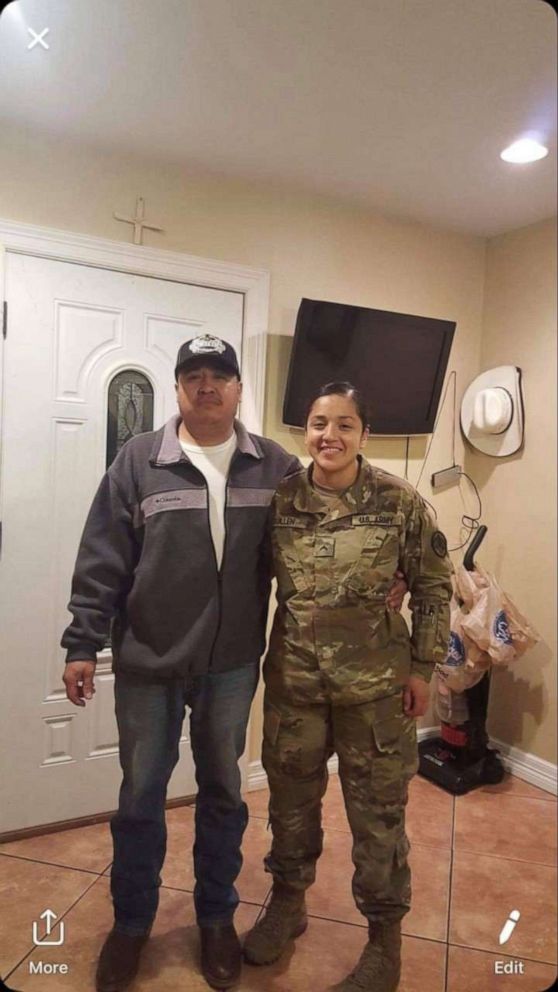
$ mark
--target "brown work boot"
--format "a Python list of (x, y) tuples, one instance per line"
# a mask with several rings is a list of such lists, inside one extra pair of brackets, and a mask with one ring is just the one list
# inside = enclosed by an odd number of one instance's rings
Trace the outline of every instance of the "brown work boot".
[(256, 924), (246, 937), (243, 949), (245, 959), (251, 964), (264, 965), (273, 963), (280, 957), (290, 940), (299, 936), (307, 929), (307, 919), (304, 896), (304, 892), (274, 881), (271, 899), (263, 917)]
[(97, 992), (121, 992), (131, 984), (137, 973), (141, 951), (149, 935), (137, 936), (130, 936), (120, 933), (113, 929), (106, 939), (101, 951), (96, 972), (96, 986)]
[(369, 939), (355, 968), (342, 982), (330, 988), (330, 992), (396, 992), (399, 985), (401, 964), (401, 926), (399, 921), (369, 924)]
[(201, 970), (206, 981), (214, 989), (229, 989), (239, 980), (241, 971), (241, 946), (233, 924), (218, 924), (207, 926), (200, 926), (201, 950)]

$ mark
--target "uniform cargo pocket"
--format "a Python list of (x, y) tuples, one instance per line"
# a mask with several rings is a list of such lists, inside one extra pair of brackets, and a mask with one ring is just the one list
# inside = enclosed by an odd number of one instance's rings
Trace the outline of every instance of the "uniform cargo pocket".
[(272, 747), (276, 745), (279, 733), (281, 722), (281, 716), (280, 711), (267, 702), (264, 706), (264, 714), (263, 729), (265, 742)]
[(403, 772), (407, 782), (418, 772), (419, 760), (417, 740), (416, 719), (403, 714), (402, 721), (402, 741), (401, 745), (403, 765)]
[(371, 776), (375, 802), (382, 804), (403, 803), (405, 794), (405, 784), (404, 763), (402, 749), (402, 701), (400, 694), (380, 700), (375, 704), (372, 724), (373, 742), (373, 750)]
[(301, 788), (301, 804), (316, 790), (320, 791), (326, 772), (326, 763), (332, 752), (328, 727), (326, 706), (309, 707), (305, 708), (278, 701), (276, 706), (267, 701), (264, 705), (264, 738), (262, 752), (262, 760), (271, 785), (288, 789), (291, 795), (294, 788)]
[(406, 866), (410, 849), (410, 844), (405, 833), (403, 832), (402, 836), (398, 839), (396, 847), (396, 861), (399, 868)]
[(403, 702), (402, 691), (373, 701), (372, 725), (377, 746), (380, 751), (391, 751), (400, 749), (400, 742), (403, 726)]

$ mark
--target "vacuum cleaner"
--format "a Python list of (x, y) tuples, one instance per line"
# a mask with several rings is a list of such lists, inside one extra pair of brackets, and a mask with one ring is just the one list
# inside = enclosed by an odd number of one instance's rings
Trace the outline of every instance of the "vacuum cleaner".
[[(497, 750), (489, 748), (486, 724), (490, 683), (490, 674), (486, 671), (481, 680), (463, 693), (466, 704), (467, 719), (457, 726), (441, 721), (440, 735), (423, 741), (418, 744), (419, 762), (418, 773), (454, 795), (462, 795), (484, 784), (495, 784), (503, 780), (505, 770)], [(474, 557), (487, 532), (487, 526), (480, 525), (464, 557), (464, 566), (469, 572), (474, 570)]]

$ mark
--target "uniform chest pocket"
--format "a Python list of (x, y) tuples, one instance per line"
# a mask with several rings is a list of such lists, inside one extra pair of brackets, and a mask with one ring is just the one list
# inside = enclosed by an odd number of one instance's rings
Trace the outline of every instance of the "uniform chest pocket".
[(374, 557), (376, 557), (380, 550), (386, 542), (388, 536), (388, 532), (386, 528), (376, 527), (367, 536), (362, 549), (362, 555), (367, 559)]
[(396, 527), (377, 526), (367, 528), (366, 535), (354, 560), (347, 578), (347, 585), (359, 596), (368, 599), (383, 598), (387, 588), (398, 566), (399, 558), (399, 548), (398, 531)]
[(367, 533), (365, 541), (362, 547), (361, 556), (364, 566), (367, 567), (381, 561), (393, 560), (398, 561), (399, 553), (398, 532), (396, 527), (378, 526), (369, 529)]
[(304, 530), (285, 527), (277, 527), (273, 529), (272, 542), (273, 566), (278, 585), (278, 591), (281, 598), (287, 597), (295, 591), (304, 591), (308, 586), (302, 561), (304, 553)]

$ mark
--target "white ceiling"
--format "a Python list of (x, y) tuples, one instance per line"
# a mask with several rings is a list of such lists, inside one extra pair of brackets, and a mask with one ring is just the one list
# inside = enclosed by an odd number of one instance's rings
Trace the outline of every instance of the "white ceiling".
[[(0, 20), (0, 116), (24, 127), (184, 165), (187, 170), (276, 183), (349, 198), (379, 212), (486, 236), (535, 222), (556, 213), (556, 25), (554, 12), (544, 0), (94, 0), (18, 0), (7, 7)], [(548, 158), (528, 166), (514, 166), (499, 160), (503, 147), (527, 134), (539, 137), (551, 148)], [(29, 26), (39, 35), (48, 26), (48, 52), (39, 43), (29, 52)]]

